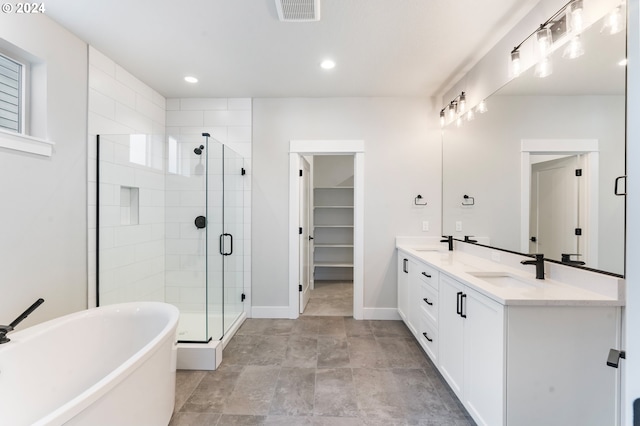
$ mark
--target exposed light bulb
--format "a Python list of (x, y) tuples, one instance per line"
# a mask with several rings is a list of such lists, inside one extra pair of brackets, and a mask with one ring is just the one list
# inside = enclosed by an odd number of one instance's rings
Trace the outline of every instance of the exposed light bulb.
[(466, 99), (465, 92), (461, 92), (458, 103), (458, 110), (459, 114), (463, 114), (466, 108)]
[(552, 63), (549, 57), (544, 57), (542, 60), (537, 63), (534, 71), (534, 75), (539, 78), (544, 78), (548, 76), (552, 73)]
[(451, 101), (448, 109), (449, 113), (449, 120), (451, 121), (455, 118), (456, 110), (456, 106), (455, 101)]
[(563, 57), (566, 58), (573, 59), (577, 58), (581, 56), (585, 53), (584, 48), (579, 35), (576, 35), (568, 44), (565, 49), (563, 53)]
[(443, 128), (446, 122), (445, 115), (445, 109), (443, 108), (440, 112), (440, 126)]
[(550, 29), (545, 27), (541, 27), (536, 33), (536, 37), (538, 44), (538, 48), (540, 53), (543, 57), (547, 55), (550, 51), (551, 46), (552, 42), (552, 38)]
[(488, 111), (486, 100), (482, 100), (479, 104), (476, 109), (477, 112), (482, 114)]
[(475, 119), (475, 114), (473, 108), (470, 108), (466, 114), (466, 119), (467, 121), (471, 121)]
[(521, 72), (521, 68), (520, 53), (515, 47), (514, 49), (511, 53), (511, 74), (512, 78), (518, 77), (519, 76)]
[(624, 29), (625, 23), (622, 13), (621, 6), (618, 6), (611, 12), (609, 14), (605, 19), (603, 27), (601, 31), (612, 35), (620, 32)]
[(571, 31), (577, 34), (582, 32), (584, 24), (583, 15), (583, 0), (573, 0), (569, 7), (569, 18)]

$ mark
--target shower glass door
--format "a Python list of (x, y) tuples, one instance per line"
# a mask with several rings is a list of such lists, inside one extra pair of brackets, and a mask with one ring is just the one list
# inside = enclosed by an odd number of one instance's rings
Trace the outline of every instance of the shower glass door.
[(245, 178), (244, 159), (226, 145), (223, 149), (224, 183), (223, 204), (225, 244), (223, 259), (224, 321), (224, 334), (228, 332), (230, 328), (243, 312), (244, 271), (244, 202)]

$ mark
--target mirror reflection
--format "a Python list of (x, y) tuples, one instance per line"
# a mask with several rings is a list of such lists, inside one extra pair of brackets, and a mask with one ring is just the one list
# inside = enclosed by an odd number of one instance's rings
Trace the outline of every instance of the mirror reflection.
[(466, 235), (482, 244), (523, 253), (543, 253), (545, 258), (588, 267), (617, 274), (624, 274), (624, 197), (614, 195), (615, 178), (625, 174), (625, 62), (625, 31), (613, 34), (601, 31), (603, 23), (596, 23), (582, 33), (581, 40), (584, 54), (571, 60), (561, 47), (550, 56), (553, 72), (544, 78), (534, 76), (536, 66), (529, 69), (486, 99), (487, 113), (476, 114), (472, 121), (464, 120), (459, 128), (454, 123), (443, 129), (443, 234), (462, 240)]

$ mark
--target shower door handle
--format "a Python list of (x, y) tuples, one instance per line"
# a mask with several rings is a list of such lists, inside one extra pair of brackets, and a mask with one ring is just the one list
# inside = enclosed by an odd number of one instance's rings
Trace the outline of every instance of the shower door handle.
[[(233, 252), (233, 238), (232, 234), (224, 233), (220, 235), (219, 242), (219, 250), (221, 255), (226, 256), (231, 255)], [(230, 251), (225, 253), (224, 248), (224, 238), (228, 236), (229, 238), (230, 236)]]

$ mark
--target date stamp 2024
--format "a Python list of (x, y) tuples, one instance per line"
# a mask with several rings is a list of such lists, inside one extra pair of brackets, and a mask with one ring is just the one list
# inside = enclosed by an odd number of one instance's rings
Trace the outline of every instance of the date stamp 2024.
[(45, 13), (45, 7), (44, 3), (30, 3), (3, 3), (0, 7), (3, 13), (8, 14), (14, 13), (17, 14), (41, 14)]

